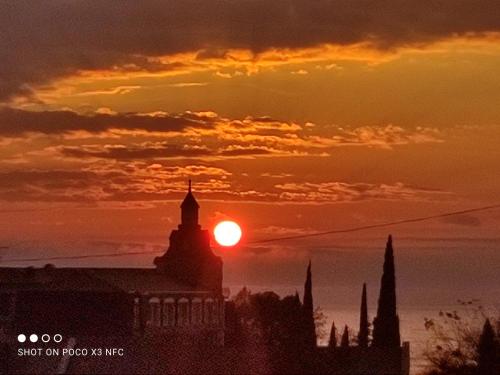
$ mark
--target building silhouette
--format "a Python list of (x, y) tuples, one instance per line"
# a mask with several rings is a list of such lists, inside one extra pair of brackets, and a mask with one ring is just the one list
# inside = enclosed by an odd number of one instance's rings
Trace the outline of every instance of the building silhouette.
[(181, 223), (176, 230), (172, 230), (169, 240), (170, 244), (166, 253), (160, 257), (155, 258), (154, 262), (158, 271), (175, 279), (193, 287), (220, 293), (222, 290), (222, 262), (221, 258), (215, 255), (210, 248), (210, 236), (208, 230), (201, 229), (198, 220), (199, 205), (196, 200), (192, 192), (190, 180), (188, 192), (181, 205)]
[(224, 298), (222, 294), (222, 260), (211, 251), (209, 233), (198, 224), (199, 206), (192, 192), (190, 183), (188, 192), (181, 206), (181, 224), (170, 234), (170, 246), (164, 255), (155, 259), (155, 268), (57, 268), (51, 265), (40, 268), (0, 268), (0, 329), (12, 334), (21, 332), (58, 333), (68, 336), (146, 335), (150, 334), (174, 336), (188, 340), (208, 340), (221, 346), (224, 342)]

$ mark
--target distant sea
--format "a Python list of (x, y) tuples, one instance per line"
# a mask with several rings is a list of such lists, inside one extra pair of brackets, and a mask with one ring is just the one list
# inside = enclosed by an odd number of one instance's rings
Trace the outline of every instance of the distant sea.
[[(424, 356), (424, 352), (427, 348), (428, 343), (432, 336), (430, 332), (425, 329), (425, 318), (432, 319), (439, 319), (439, 311), (449, 312), (455, 311), (468, 321), (474, 323), (471, 319), (472, 313), (478, 306), (474, 305), (469, 309), (464, 310), (464, 306), (457, 303), (449, 302), (455, 299), (443, 295), (443, 305), (437, 304), (414, 305), (398, 302), (398, 313), (400, 320), (400, 326), (401, 340), (410, 342), (410, 352), (411, 356), (410, 371), (412, 375), (420, 375), (428, 364)], [(324, 329), (325, 336), (318, 341), (319, 345), (327, 345), (332, 321), (336, 321), (337, 335), (341, 336), (345, 324), (349, 326), (352, 338), (357, 332), (359, 327), (359, 305), (346, 304), (335, 307), (327, 304), (332, 300), (317, 292), (314, 296), (314, 306), (319, 306), (326, 318)], [(247, 287), (254, 293), (272, 290), (282, 296), (290, 295), (301, 289), (302, 285), (275, 285), (268, 287), (251, 285)], [(496, 303), (492, 305), (491, 302), (484, 304), (487, 315), (498, 316), (500, 311), (500, 304)], [(372, 300), (368, 307), (369, 322), (373, 322), (376, 313), (376, 303)], [(233, 297), (243, 286), (241, 285), (229, 285)], [(475, 322), (482, 325), (482, 318), (480, 322)]]

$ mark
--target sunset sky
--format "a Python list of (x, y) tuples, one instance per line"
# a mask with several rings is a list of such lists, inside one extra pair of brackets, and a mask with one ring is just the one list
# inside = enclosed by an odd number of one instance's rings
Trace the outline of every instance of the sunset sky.
[[(399, 292), (404, 303), (436, 303), (478, 297), (490, 303), (500, 300), (500, 209), (425, 222), (339, 235), (262, 244), (247, 243), (261, 239), (355, 227), (500, 203), (500, 5), (492, 0), (435, 1), (267, 0), (97, 1), (18, 1), (0, 3), (0, 247), (0, 259), (27, 258), (137, 251), (164, 251), (170, 231), (179, 223), (179, 206), (190, 178), (201, 207), (201, 224), (210, 230), (221, 218), (239, 221), (244, 231), (244, 243), (232, 250), (215, 249), (224, 259), (226, 284), (293, 290), (302, 286), (308, 259), (312, 257), (316, 291), (324, 305), (333, 298), (341, 303), (357, 302), (363, 280), (368, 282), (373, 303), (377, 291), (386, 236), (392, 232), (396, 251)], [(153, 254), (51, 261), (55, 265), (151, 266)]]

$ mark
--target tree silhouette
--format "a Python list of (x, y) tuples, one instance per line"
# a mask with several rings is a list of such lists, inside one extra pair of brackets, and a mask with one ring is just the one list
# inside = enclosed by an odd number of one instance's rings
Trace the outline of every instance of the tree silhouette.
[[(495, 355), (494, 348), (500, 349), (495, 342), (495, 326), (500, 327), (500, 321), (498, 317), (488, 314), (482, 306), (474, 306), (474, 300), (466, 301), (458, 300), (463, 310), (459, 313), (455, 311), (440, 311), (438, 318), (425, 319), (425, 328), (431, 335), (424, 356), (430, 364), (424, 374), (429, 375), (439, 375), (452, 374), (457, 375), (500, 374), (500, 352)], [(494, 367), (491, 371), (491, 366), (498, 366)]]
[(316, 335), (314, 317), (314, 312), (312, 290), (312, 280), (311, 265), (311, 261), (309, 261), (304, 288), (303, 308), (304, 314), (305, 341), (310, 348), (316, 348)]
[(337, 332), (334, 321), (332, 321), (331, 329), (330, 334), (329, 343), (328, 347), (331, 349), (335, 349), (337, 345)]
[(487, 320), (486, 318), (480, 338), (478, 348), (478, 374), (483, 375), (492, 375), (496, 373), (495, 368), (498, 360), (497, 357), (497, 345), (494, 331), (488, 318)]
[(379, 299), (378, 302), (377, 316), (374, 320), (373, 339), (373, 346), (382, 347), (400, 347), (399, 319), (396, 310), (396, 292), (395, 275), (394, 256), (392, 242), (392, 236), (389, 235), (386, 247)]
[(343, 348), (345, 348), (349, 347), (349, 330), (347, 325), (345, 325), (341, 340), (341, 345), (339, 345)]
[(242, 358), (254, 358), (256, 353), (265, 353), (266, 359), (265, 365), (272, 369), (269, 373), (281, 373), (300, 374), (307, 373), (307, 369), (314, 364), (314, 353), (309, 339), (311, 330), (306, 330), (304, 308), (297, 294), (281, 298), (273, 292), (252, 293), (244, 287), (231, 301), (235, 311), (230, 311), (233, 316), (230, 320), (237, 323), (230, 325), (228, 333), (234, 337), (227, 337), (227, 341), (231, 343), (232, 347), (237, 349)]
[(358, 345), (364, 348), (368, 347), (369, 333), (369, 325), (367, 307), (367, 299), (366, 284), (364, 282), (362, 292), (361, 306), (360, 315), (360, 324), (358, 336)]
[(294, 297), (297, 303), (301, 306), (302, 306), (302, 303), (301, 303), (298, 291), (296, 291)]

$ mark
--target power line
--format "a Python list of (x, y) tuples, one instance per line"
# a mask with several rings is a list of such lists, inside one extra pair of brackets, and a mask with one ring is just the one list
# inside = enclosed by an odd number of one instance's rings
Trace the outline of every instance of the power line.
[(409, 223), (421, 222), (434, 219), (460, 215), (470, 213), (496, 209), (500, 208), (500, 204), (496, 204), (494, 205), (486, 206), (463, 210), (421, 217), (405, 219), (382, 223), (337, 230), (332, 230), (320, 232), (282, 237), (259, 240), (254, 241), (251, 243), (263, 243), (295, 239), (307, 238), (332, 234), (348, 233), (360, 231), (369, 229), (386, 227)]
[[(343, 229), (318, 232), (307, 234), (296, 235), (263, 239), (247, 242), (247, 244), (257, 244), (307, 238), (316, 237), (334, 234), (356, 232), (370, 229), (387, 227), (410, 223), (421, 222), (436, 219), (476, 212), (491, 210), (500, 208), (500, 204), (491, 205), (456, 211), (420, 217), (404, 219), (382, 223), (354, 227)], [(111, 253), (89, 254), (82, 255), (62, 256), (31, 258), (5, 259), (0, 261), (4, 263), (29, 262), (59, 260), (81, 259), (92, 258), (113, 257), (148, 254), (160, 254), (164, 251), (135, 251), (133, 252)]]
[(42, 261), (63, 260), (74, 259), (97, 258), (105, 257), (124, 256), (133, 255), (152, 254), (156, 254), (163, 253), (163, 251), (136, 251), (134, 252), (108, 253), (92, 254), (81, 255), (65, 256), (44, 257), (40, 258), (26, 258), (10, 259), (0, 260), (0, 263), (29, 262)]

